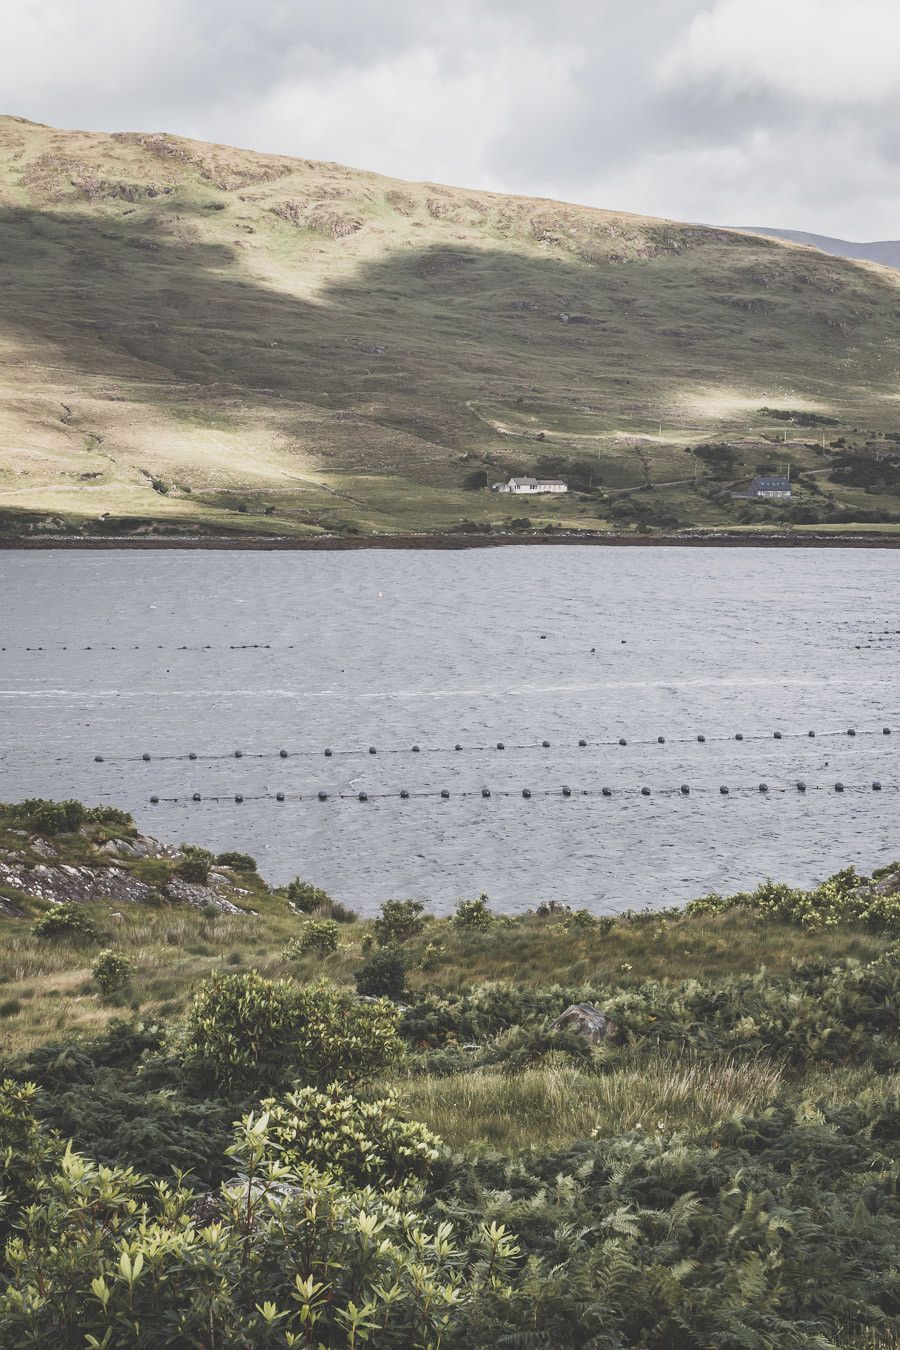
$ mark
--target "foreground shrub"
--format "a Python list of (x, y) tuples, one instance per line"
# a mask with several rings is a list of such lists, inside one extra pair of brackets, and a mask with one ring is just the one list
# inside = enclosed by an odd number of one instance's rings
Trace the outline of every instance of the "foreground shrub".
[(373, 925), (375, 939), (379, 946), (389, 946), (402, 943), (416, 936), (423, 929), (425, 921), (423, 917), (424, 903), (414, 900), (387, 900), (381, 905), (380, 912)]
[(277, 1346), (348, 1348), (371, 1344), (382, 1350), (423, 1350), (465, 1341), (467, 1317), (478, 1302), (503, 1303), (519, 1250), (504, 1226), (476, 1220), (457, 1229), (446, 1221), (429, 1221), (412, 1207), (418, 1196), (408, 1184), (400, 1193), (359, 1190), (324, 1175), (309, 1165), (285, 1165), (270, 1132), (269, 1114), (245, 1117), (229, 1152), (240, 1179), (201, 1202), (214, 1222), (196, 1220), (197, 1196), (183, 1183), (151, 1185), (131, 1168), (100, 1168), (91, 1160), (69, 1152), (50, 1170), (32, 1209), (15, 1208), (16, 1235), (7, 1249), (6, 1286), (0, 1294), (0, 1342), (3, 1346), (151, 1350), (165, 1346), (195, 1346), (210, 1350), (254, 1350)]
[(296, 909), (304, 913), (313, 913), (319, 910), (328, 911), (331, 905), (331, 898), (325, 890), (308, 883), (297, 877), (288, 884), (286, 890), (288, 902)]
[(96, 924), (81, 906), (73, 902), (63, 902), (37, 919), (32, 926), (32, 933), (37, 937), (51, 939), (67, 939), (75, 942), (96, 940), (98, 936)]
[(345, 1092), (338, 1084), (324, 1090), (301, 1088), (278, 1101), (269, 1098), (262, 1105), (268, 1116), (267, 1135), (277, 1148), (279, 1162), (292, 1168), (308, 1163), (341, 1180), (381, 1186), (402, 1185), (428, 1176), (441, 1151), (441, 1141), (421, 1124), (400, 1119), (393, 1096), (367, 1101)]
[(106, 948), (98, 954), (93, 964), (92, 974), (103, 995), (107, 997), (124, 989), (129, 982), (134, 967), (130, 958)]
[(376, 1075), (395, 1061), (402, 1047), (396, 1032), (396, 1014), (387, 1003), (365, 1004), (327, 984), (304, 989), (291, 980), (269, 980), (254, 972), (213, 976), (203, 984), (194, 999), (184, 1029), (174, 1042), (186, 1065), (205, 1083), (237, 1097), (282, 1088), (295, 1078), (306, 1084), (353, 1083)]
[(407, 972), (406, 962), (402, 951), (396, 947), (385, 947), (375, 950), (354, 974), (357, 992), (364, 996), (386, 997), (395, 1000), (403, 998), (406, 986)]
[(332, 954), (338, 950), (339, 936), (337, 923), (329, 919), (317, 920), (311, 919), (304, 926), (300, 934), (288, 944), (284, 955), (289, 959), (295, 959), (309, 954), (324, 955)]

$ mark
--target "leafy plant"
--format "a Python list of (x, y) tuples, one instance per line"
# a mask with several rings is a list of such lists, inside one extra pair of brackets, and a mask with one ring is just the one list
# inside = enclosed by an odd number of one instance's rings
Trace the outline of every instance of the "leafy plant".
[(97, 925), (81, 906), (73, 902), (63, 902), (39, 917), (32, 926), (32, 932), (36, 937), (51, 939), (68, 939), (75, 942), (96, 940), (98, 936)]
[(181, 849), (183, 856), (176, 865), (175, 874), (183, 880), (191, 884), (206, 885), (208, 881), (210, 867), (213, 861), (213, 856), (209, 851), (195, 846), (183, 845)]
[(454, 917), (456, 924), (461, 928), (473, 931), (484, 931), (490, 927), (493, 921), (493, 917), (488, 908), (488, 898), (486, 894), (482, 894), (476, 899), (462, 899), (458, 902)]
[(416, 900), (388, 900), (381, 905), (380, 912), (373, 925), (375, 939), (379, 946), (385, 947), (403, 943), (416, 936), (423, 929), (425, 921), (423, 917), (424, 904)]
[(107, 997), (125, 988), (129, 982), (133, 969), (133, 962), (126, 956), (109, 949), (105, 949), (97, 955), (92, 968), (92, 974), (103, 995)]
[(338, 948), (339, 936), (337, 923), (329, 919), (316, 920), (312, 919), (306, 923), (298, 936), (292, 939), (285, 951), (286, 959), (292, 959), (311, 954), (323, 956), (336, 952)]
[(383, 947), (375, 950), (359, 968), (354, 975), (357, 991), (360, 995), (382, 997), (398, 1000), (404, 996), (407, 976), (406, 962), (402, 950), (396, 947)]
[(227, 867), (235, 871), (246, 873), (257, 873), (257, 861), (250, 855), (236, 851), (227, 851), (217, 854), (214, 860), (216, 865)]
[(292, 907), (304, 913), (313, 913), (319, 910), (328, 911), (331, 905), (331, 898), (326, 891), (311, 884), (298, 877), (289, 883), (286, 889), (287, 898)]

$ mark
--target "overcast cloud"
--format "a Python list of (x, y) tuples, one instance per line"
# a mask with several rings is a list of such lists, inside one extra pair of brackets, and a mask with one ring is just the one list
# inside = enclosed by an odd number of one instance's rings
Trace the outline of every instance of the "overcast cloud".
[(564, 198), (599, 206), (718, 223), (776, 225), (860, 239), (900, 238), (900, 0), (556, 0), (455, 0), (445, 6), (427, 0), (141, 0), (0, 0), (0, 96), (4, 110), (55, 125), (103, 130), (162, 130), (264, 150), (337, 161), (404, 177)]

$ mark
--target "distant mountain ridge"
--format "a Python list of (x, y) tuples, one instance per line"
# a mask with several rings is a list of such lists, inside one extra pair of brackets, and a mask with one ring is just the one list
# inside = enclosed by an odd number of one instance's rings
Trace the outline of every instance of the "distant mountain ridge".
[(743, 232), (766, 236), (810, 246), (832, 255), (855, 260), (865, 260), (900, 269), (900, 240), (864, 242), (849, 241), (802, 231), (765, 227), (742, 227), (737, 227)]

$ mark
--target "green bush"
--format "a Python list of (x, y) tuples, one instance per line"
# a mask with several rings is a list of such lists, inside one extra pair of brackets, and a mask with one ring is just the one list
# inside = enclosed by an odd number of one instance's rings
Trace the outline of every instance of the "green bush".
[(246, 873), (257, 873), (257, 862), (253, 857), (245, 853), (234, 851), (227, 851), (216, 855), (214, 860), (216, 865), (227, 867), (235, 871)]
[(398, 1000), (404, 996), (407, 976), (406, 962), (401, 949), (394, 947), (383, 947), (374, 951), (355, 973), (356, 990), (360, 995), (382, 997)]
[(423, 930), (425, 921), (423, 917), (424, 903), (414, 900), (388, 900), (381, 905), (380, 912), (373, 925), (375, 939), (379, 946), (384, 947), (402, 943), (414, 937)]
[(204, 1083), (212, 1084), (217, 1090), (236, 1096), (281, 1089), (294, 1078), (307, 1084), (351, 1083), (373, 1076), (394, 1062), (402, 1047), (396, 1032), (396, 1015), (387, 1003), (364, 1004), (326, 984), (303, 989), (290, 980), (267, 980), (256, 972), (216, 975), (205, 981), (193, 1000), (184, 1029), (174, 1041), (185, 1064)]
[[(12, 1347), (57, 1347), (61, 1350), (153, 1350), (166, 1346), (195, 1346), (210, 1350), (260, 1350), (277, 1345), (342, 1350), (371, 1345), (383, 1350), (457, 1350), (468, 1342), (468, 1326), (479, 1303), (500, 1308), (509, 1296), (519, 1250), (505, 1226), (475, 1217), (461, 1228), (421, 1212), (420, 1191), (407, 1181), (402, 1190), (355, 1189), (304, 1164), (284, 1165), (270, 1130), (270, 1114), (245, 1116), (228, 1151), (238, 1174), (231, 1185), (201, 1198), (180, 1180), (156, 1187), (130, 1168), (101, 1168), (91, 1159), (67, 1152), (49, 1170), (33, 1208), (14, 1202), (10, 1217), (17, 1233), (7, 1250), (6, 1284), (0, 1293), (0, 1343)], [(385, 1131), (376, 1119), (364, 1123), (377, 1139)], [(398, 1153), (405, 1145), (394, 1137), (387, 1152)], [(341, 1121), (332, 1122), (336, 1142), (342, 1137)]]
[(304, 913), (313, 913), (320, 910), (325, 912), (329, 911), (332, 903), (331, 898), (326, 891), (296, 877), (286, 888), (287, 898), (292, 907)]
[(739, 893), (726, 897), (710, 895), (691, 902), (686, 908), (686, 914), (722, 913), (735, 909), (753, 910), (763, 916), (811, 929), (833, 928), (843, 924), (856, 926), (893, 935), (900, 935), (900, 889), (892, 894), (879, 893), (876, 883), (889, 873), (900, 872), (900, 860), (875, 871), (871, 879), (858, 875), (853, 867), (842, 870), (811, 890), (803, 890), (767, 880), (750, 893)]
[(38, 918), (32, 925), (32, 935), (42, 938), (56, 939), (63, 938), (76, 942), (97, 940), (98, 934), (96, 924), (80, 905), (73, 902), (63, 902)]
[(51, 835), (74, 832), (84, 823), (87, 813), (83, 804), (75, 799), (59, 802), (43, 799), (27, 799), (11, 808), (14, 819), (21, 820), (34, 833)]
[(175, 868), (175, 875), (179, 877), (186, 882), (199, 885), (207, 885), (210, 867), (213, 861), (213, 856), (208, 850), (184, 844), (181, 849), (183, 856)]
[(368, 1185), (405, 1185), (413, 1180), (426, 1179), (441, 1152), (441, 1141), (420, 1124), (399, 1119), (393, 1097), (366, 1101), (333, 1084), (324, 1090), (302, 1087), (278, 1101), (270, 1099), (261, 1103), (268, 1116), (268, 1134), (278, 1151), (279, 1163), (293, 1168), (309, 1163), (339, 1180)]
[(122, 990), (128, 985), (133, 969), (133, 964), (130, 958), (106, 948), (98, 954), (93, 964), (92, 974), (103, 995), (107, 997)]
[(311, 954), (325, 956), (338, 951), (339, 936), (337, 923), (329, 919), (316, 920), (311, 918), (304, 926), (299, 935), (289, 943), (285, 953), (287, 960)]
[(482, 894), (476, 899), (462, 899), (458, 902), (453, 920), (459, 927), (472, 931), (486, 931), (491, 925), (494, 919), (488, 908), (488, 898), (486, 894)]

